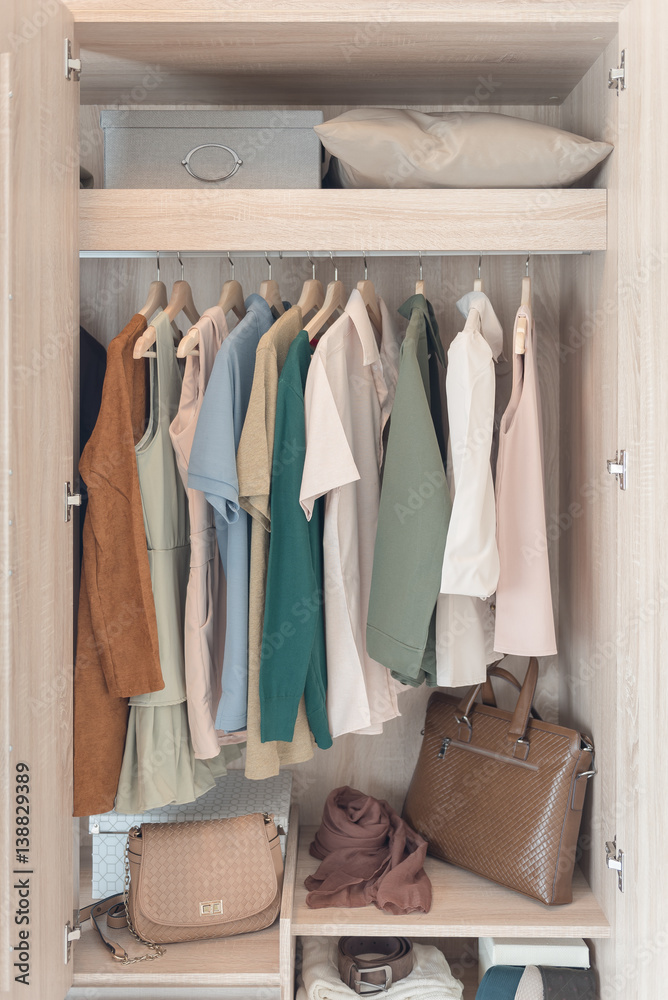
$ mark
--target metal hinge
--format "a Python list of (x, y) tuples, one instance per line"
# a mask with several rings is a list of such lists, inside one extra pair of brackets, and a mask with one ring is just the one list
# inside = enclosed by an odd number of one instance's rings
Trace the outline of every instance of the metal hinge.
[(64, 963), (66, 964), (70, 961), (72, 942), (81, 938), (81, 928), (78, 923), (73, 926), (69, 922), (65, 925), (64, 952)]
[(617, 90), (618, 97), (620, 90), (626, 90), (626, 75), (625, 50), (622, 49), (619, 68), (611, 68), (609, 71), (609, 77), (608, 88)]
[(618, 479), (619, 485), (621, 490), (626, 490), (628, 485), (628, 458), (626, 450), (621, 450), (616, 453), (614, 460), (607, 460), (607, 470), (609, 474), (614, 476)]
[(65, 38), (65, 77), (69, 80), (73, 79), (78, 82), (80, 80), (82, 68), (81, 60), (72, 58), (72, 44), (70, 38)]
[(617, 851), (616, 838), (611, 842), (606, 842), (606, 864), (609, 869), (617, 872), (618, 882), (618, 887), (621, 892), (624, 892), (624, 856), (621, 850)]
[(66, 482), (64, 485), (64, 518), (65, 522), (69, 522), (71, 518), (71, 508), (74, 506), (81, 506), (82, 502), (82, 495), (78, 493), (75, 494), (71, 493), (70, 482)]

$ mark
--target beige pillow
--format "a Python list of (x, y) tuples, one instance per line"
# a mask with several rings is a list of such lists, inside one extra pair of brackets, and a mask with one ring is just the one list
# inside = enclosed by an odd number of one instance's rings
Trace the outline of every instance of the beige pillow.
[(428, 114), (417, 111), (374, 108), (351, 110), (314, 128), (327, 151), (337, 158), (333, 172), (343, 187), (360, 188), (524, 188), (569, 186), (585, 175), (613, 150), (611, 143), (593, 141), (549, 126), (505, 115), (485, 112), (453, 112)]

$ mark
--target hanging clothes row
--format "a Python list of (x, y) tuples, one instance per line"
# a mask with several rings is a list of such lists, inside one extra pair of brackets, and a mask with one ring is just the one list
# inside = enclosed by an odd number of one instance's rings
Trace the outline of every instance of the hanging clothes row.
[[(541, 425), (530, 287), (525, 285), (513, 337), (513, 362), (503, 357), (503, 330), (480, 284), (456, 304), (466, 320), (445, 353), (433, 307), (425, 297), (423, 281), (399, 310), (405, 334), (367, 277), (348, 295), (336, 274), (325, 292), (313, 269), (296, 306), (284, 301), (272, 277), (245, 299), (238, 281), (226, 281), (219, 303), (199, 316), (187, 281), (176, 281), (169, 302), (162, 282), (154, 282), (146, 305), (110, 345), (100, 413), (79, 465), (88, 486), (75, 682), (75, 815), (116, 810), (131, 813), (191, 800), (207, 791), (246, 744), (245, 773), (255, 780), (275, 775), (282, 765), (304, 762), (344, 733), (374, 735), (400, 713), (401, 693), (420, 684), (455, 686), (483, 681), (487, 665), (504, 653), (547, 655), (555, 651), (547, 547), (536, 542), (545, 536)], [(183, 311), (191, 324), (182, 338), (175, 321)]]

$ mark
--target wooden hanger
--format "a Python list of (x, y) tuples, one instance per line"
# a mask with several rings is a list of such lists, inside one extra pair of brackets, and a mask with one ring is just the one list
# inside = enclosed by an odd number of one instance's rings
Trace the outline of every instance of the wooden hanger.
[(160, 279), (160, 268), (159, 251), (156, 251), (157, 256), (156, 260), (157, 266), (157, 279), (151, 282), (149, 288), (146, 301), (143, 307), (138, 312), (146, 318), (152, 317), (155, 312), (166, 308), (168, 302), (166, 286)]
[[(342, 282), (338, 280), (338, 268), (335, 263), (334, 280), (328, 285), (323, 306), (304, 328), (310, 337), (312, 345), (325, 324), (336, 312), (344, 312), (347, 300), (345, 289)], [(330, 257), (334, 263), (333, 255), (330, 251)]]
[(478, 269), (477, 278), (474, 282), (473, 289), (474, 292), (483, 292), (483, 284), (481, 276), (482, 253), (480, 252), (478, 260)]
[(321, 282), (315, 276), (315, 263), (312, 259), (310, 254), (307, 250), (307, 255), (312, 267), (312, 278), (305, 281), (297, 304), (301, 311), (304, 318), (311, 311), (321, 309), (324, 303), (325, 297), (325, 293)]
[(285, 312), (278, 284), (275, 280), (272, 280), (272, 265), (267, 252), (265, 252), (265, 258), (268, 264), (269, 274), (268, 280), (262, 282), (260, 288), (260, 294), (271, 307), (274, 308), (279, 315)]
[[(520, 317), (517, 322), (514, 343), (514, 354), (525, 354), (525, 349), (526, 339), (528, 332), (528, 321), (526, 317)], [(529, 276), (529, 269), (530, 253), (526, 260), (526, 274), (522, 281), (521, 300), (521, 306), (526, 306), (531, 307), (531, 279)]]
[[(234, 312), (240, 321), (246, 314), (242, 285), (234, 279), (234, 264), (228, 251), (227, 256), (232, 269), (232, 278), (224, 283), (219, 300), (217, 304), (226, 316), (230, 312)], [(191, 327), (181, 340), (177, 349), (177, 357), (184, 358), (190, 355), (199, 356), (198, 348), (200, 332), (197, 325)]]
[(423, 277), (423, 273), (422, 256), (421, 251), (418, 251), (419, 261), (419, 276), (415, 288), (415, 294), (418, 295), (418, 294), (423, 295), (426, 299), (425, 284)]
[(380, 334), (382, 329), (382, 320), (378, 303), (377, 295), (373, 283), (368, 278), (368, 272), (366, 255), (363, 251), (364, 269), (364, 280), (357, 282), (357, 289), (361, 295), (365, 305), (372, 324), (377, 334)]
[[(182, 311), (193, 325), (201, 318), (194, 304), (191, 287), (182, 277), (173, 284), (170, 300), (164, 310), (171, 323)], [(154, 326), (149, 326), (142, 336), (138, 338), (134, 348), (133, 355), (134, 359), (151, 356), (148, 352), (149, 348), (155, 343), (156, 333)], [(179, 253), (177, 255), (183, 276), (183, 263)]]

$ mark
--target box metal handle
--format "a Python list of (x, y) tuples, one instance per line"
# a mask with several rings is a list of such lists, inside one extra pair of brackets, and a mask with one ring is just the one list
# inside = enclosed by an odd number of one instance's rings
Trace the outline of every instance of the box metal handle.
[[(228, 179), (236, 173), (243, 162), (235, 150), (228, 146), (216, 143), (206, 143), (193, 148), (188, 153), (181, 163), (192, 177), (201, 181), (213, 183), (222, 181)], [(221, 176), (213, 178), (202, 177), (193, 170), (190, 164), (190, 159), (194, 154), (203, 149), (212, 147), (225, 150), (233, 156), (235, 161), (231, 170)]]

